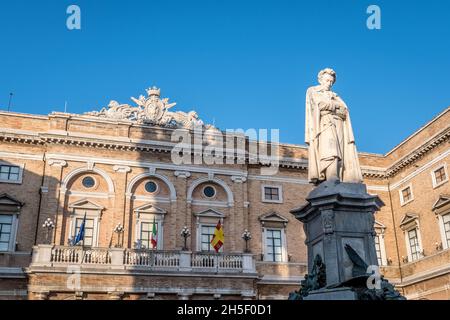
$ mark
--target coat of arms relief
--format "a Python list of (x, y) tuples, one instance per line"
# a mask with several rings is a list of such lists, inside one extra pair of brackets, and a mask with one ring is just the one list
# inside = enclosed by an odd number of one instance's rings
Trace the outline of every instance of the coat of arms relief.
[(138, 98), (130, 98), (137, 106), (132, 106), (128, 104), (121, 104), (114, 100), (110, 102), (108, 106), (99, 111), (85, 113), (85, 115), (103, 118), (134, 121), (138, 123), (154, 125), (171, 128), (179, 128), (192, 129), (196, 126), (204, 126), (203, 121), (199, 119), (198, 115), (195, 111), (185, 112), (180, 111), (174, 112), (170, 111), (177, 103), (170, 103), (168, 98), (161, 99), (160, 89), (153, 87), (146, 90), (148, 95), (147, 97), (142, 95)]

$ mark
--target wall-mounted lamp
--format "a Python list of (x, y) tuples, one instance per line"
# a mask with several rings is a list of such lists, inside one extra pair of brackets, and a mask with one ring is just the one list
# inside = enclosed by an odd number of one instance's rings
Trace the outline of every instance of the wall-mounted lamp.
[(51, 218), (47, 218), (47, 219), (44, 223), (42, 227), (43, 227), (46, 233), (46, 243), (49, 243), (49, 238), (52, 233), (52, 232), (55, 227), (55, 225)]
[(116, 248), (120, 247), (120, 234), (124, 233), (124, 227), (119, 223), (113, 230), (113, 232), (117, 234), (117, 239)]
[(181, 235), (184, 239), (184, 244), (183, 251), (187, 251), (188, 250), (187, 245), (187, 238), (191, 236), (191, 233), (188, 227), (186, 226), (184, 226), (181, 232)]
[(246, 245), (246, 247), (245, 252), (248, 253), (250, 252), (248, 246), (248, 241), (252, 239), (251, 233), (246, 229), (245, 229), (242, 235), (242, 239), (245, 241)]

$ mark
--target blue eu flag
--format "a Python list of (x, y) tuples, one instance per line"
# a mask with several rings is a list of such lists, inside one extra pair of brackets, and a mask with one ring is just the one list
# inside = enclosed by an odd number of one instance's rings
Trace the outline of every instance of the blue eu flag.
[(83, 240), (84, 240), (85, 234), (86, 216), (86, 212), (85, 215), (81, 225), (78, 233), (74, 241), (74, 245), (76, 245)]

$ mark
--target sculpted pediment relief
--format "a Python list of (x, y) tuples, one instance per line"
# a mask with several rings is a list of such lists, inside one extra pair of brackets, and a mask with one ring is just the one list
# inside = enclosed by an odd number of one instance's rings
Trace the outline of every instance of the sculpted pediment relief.
[[(95, 117), (119, 120), (126, 120), (144, 124), (154, 125), (171, 128), (179, 128), (192, 129), (197, 126), (204, 126), (203, 122), (195, 111), (191, 111), (187, 113), (181, 111), (173, 112), (168, 110), (174, 107), (177, 103), (170, 103), (168, 98), (161, 99), (160, 94), (160, 89), (154, 87), (146, 90), (148, 95), (147, 97), (142, 95), (138, 98), (130, 97), (137, 106), (132, 106), (128, 104), (121, 104), (114, 100), (110, 102), (108, 106), (99, 111), (86, 112), (85, 115)], [(215, 128), (207, 124), (206, 128)]]
[(100, 210), (100, 211), (104, 209), (104, 207), (91, 201), (91, 200), (86, 199), (82, 199), (74, 202), (70, 204), (69, 205), (68, 207), (72, 209), (79, 209), (96, 210)]
[(13, 206), (22, 207), (24, 204), (12, 197), (5, 193), (4, 193), (0, 195), (0, 205), (5, 206)]
[(281, 215), (275, 212), (271, 212), (260, 216), (259, 219), (259, 220), (263, 225), (267, 223), (280, 223), (284, 225), (288, 223), (290, 221)]
[(408, 229), (413, 226), (417, 226), (418, 222), (418, 215), (410, 213), (407, 213), (402, 219), (400, 222), (400, 227), (404, 230)]
[(224, 214), (220, 212), (213, 209), (209, 209), (196, 213), (194, 213), (194, 216), (201, 217), (221, 218), (223, 218), (226, 216)]
[(436, 214), (446, 213), (450, 211), (450, 195), (440, 195), (438, 199), (434, 204), (432, 207), (432, 211)]
[(139, 214), (156, 214), (163, 215), (167, 213), (167, 211), (152, 204), (147, 204), (143, 205), (134, 209), (135, 212)]

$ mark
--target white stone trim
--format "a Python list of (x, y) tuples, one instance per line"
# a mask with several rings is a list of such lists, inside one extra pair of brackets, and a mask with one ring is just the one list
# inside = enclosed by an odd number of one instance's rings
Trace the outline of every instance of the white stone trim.
[(87, 173), (91, 173), (93, 172), (98, 174), (104, 178), (108, 186), (108, 191), (111, 197), (115, 195), (115, 191), (114, 184), (110, 176), (104, 171), (98, 168), (94, 167), (90, 170), (86, 167), (82, 167), (74, 170), (67, 174), (63, 180), (61, 186), (61, 193), (66, 193), (67, 191), (67, 186), (71, 179), (78, 175), (86, 172)]
[[(99, 235), (100, 222), (101, 214), (101, 210), (90, 209), (86, 209), (86, 219), (92, 219), (94, 228), (93, 229), (93, 242), (92, 247), (98, 247)], [(76, 228), (76, 219), (84, 219), (84, 213), (80, 212), (84, 209), (82, 207), (74, 208), (70, 215), (71, 220), (69, 232), (69, 236), (73, 239), (78, 235), (74, 234), (75, 232)], [(81, 211), (76, 212), (76, 209), (78, 209)], [(64, 242), (68, 240), (69, 239), (65, 239)]]
[(433, 122), (437, 121), (443, 115), (450, 110), (450, 107), (447, 108), (436, 116), (434, 118), (424, 125), (419, 129), (413, 133), (399, 144), (392, 149), (385, 155), (386, 157), (388, 156), (396, 150), (406, 143), (415, 136), (417, 135), (426, 128), (430, 126)]
[(192, 174), (188, 171), (175, 171), (174, 174), (177, 178), (182, 178), (186, 179), (190, 177), (191, 175)]
[[(276, 264), (280, 263), (281, 264), (288, 262), (287, 246), (286, 227), (281, 228), (271, 227), (264, 227), (263, 225), (262, 230), (262, 253), (264, 258), (263, 261), (266, 262), (270, 262)], [(273, 230), (280, 230), (281, 232), (282, 255), (282, 261), (278, 262), (275, 262), (271, 260), (267, 260), (267, 256), (269, 255), (266, 254), (267, 248), (267, 239), (266, 232), (268, 229)]]
[(164, 163), (147, 162), (139, 161), (134, 161), (114, 159), (94, 157), (88, 157), (64, 154), (60, 153), (49, 153), (46, 157), (52, 158), (65, 159), (63, 160), (81, 162), (85, 163), (90, 160), (96, 163), (100, 164), (119, 165), (123, 165), (132, 167), (145, 168), (153, 167), (158, 170), (182, 171), (186, 171), (190, 172), (223, 175), (231, 176), (235, 175), (240, 176), (248, 176), (246, 171), (224, 169), (214, 168), (215, 169), (210, 168), (195, 166), (179, 165)]
[[(165, 233), (163, 228), (165, 215), (161, 213), (161, 214), (156, 213), (150, 214), (140, 213), (137, 207), (134, 211), (136, 218), (135, 229), (135, 233), (134, 238), (136, 243), (140, 238), (142, 223), (153, 223), (155, 219), (157, 226), (157, 246), (154, 250), (163, 250), (164, 246), (163, 240), (164, 240), (163, 234)], [(147, 249), (153, 249), (152, 247)]]
[[(228, 206), (230, 206), (230, 207), (234, 205), (234, 198), (231, 189), (224, 181), (217, 178), (210, 179), (209, 177), (203, 177), (205, 178), (200, 178), (192, 182), (188, 190), (187, 195), (187, 201), (192, 204), (193, 200), (192, 195), (197, 186), (198, 186), (203, 183), (215, 183), (221, 186), (225, 191), (227, 195)], [(198, 201), (200, 200), (195, 200)]]
[[(267, 203), (279, 203), (279, 204), (283, 203), (283, 189), (281, 185), (277, 185), (261, 184), (261, 201)], [(266, 199), (265, 196), (265, 188), (274, 188), (278, 189), (279, 197), (279, 199), (277, 200)]]
[(194, 200), (190, 203), (193, 205), (204, 206), (213, 207), (217, 207), (228, 208), (229, 206), (227, 202), (219, 201), (198, 200), (197, 200)]
[(67, 190), (66, 195), (70, 196), (86, 198), (86, 197), (93, 198), (109, 198), (109, 194), (108, 193), (92, 192), (88, 192), (72, 191), (68, 191)]
[[(444, 184), (449, 181), (449, 177), (448, 173), (447, 166), (446, 162), (445, 162), (441, 164), (433, 169), (432, 169), (430, 173), (432, 178), (432, 182), (433, 188), (436, 188)], [(436, 179), (435, 172), (443, 167), (444, 169), (445, 174), (446, 178), (444, 180), (439, 183), (436, 182)]]
[(113, 168), (113, 169), (115, 172), (124, 173), (129, 173), (131, 170), (132, 169), (128, 166), (119, 165), (115, 165)]
[[(380, 249), (381, 257), (381, 266), (388, 266), (387, 259), (385, 244), (385, 228), (379, 226), (375, 226), (376, 236), (379, 240)], [(377, 232), (378, 229), (381, 232)]]
[(449, 249), (450, 248), (448, 242), (446, 238), (446, 235), (444, 223), (443, 218), (444, 220), (444, 216), (450, 216), (450, 211), (442, 213), (441, 213), (437, 215), (439, 226), (440, 233), (441, 237), (442, 249), (445, 250)]
[(3, 158), (8, 158), (24, 160), (32, 160), (43, 161), (44, 159), (44, 155), (26, 154), (20, 153), (6, 152), (0, 151), (0, 157)]
[(450, 155), (450, 148), (432, 160), (425, 164), (402, 179), (397, 182), (392, 184), (391, 186), (391, 190), (393, 190), (399, 187), (407, 182), (419, 174), (427, 170), (428, 170), (437, 163), (443, 159)]
[(369, 190), (376, 191), (388, 192), (389, 190), (388, 186), (379, 186), (371, 185), (367, 185), (367, 189)]
[(405, 298), (408, 300), (420, 300), (420, 298), (425, 297), (429, 295), (441, 292), (445, 292), (449, 290), (450, 290), (450, 286), (449, 284), (445, 284), (445, 285), (439, 287), (424, 291), (417, 292), (405, 295)]
[[(202, 251), (203, 253), (201, 246), (201, 234), (202, 227), (211, 227), (216, 228), (217, 226), (217, 224), (207, 223), (200, 222), (201, 216), (197, 216), (196, 231), (196, 251), (201, 253)], [(222, 253), (226, 244), (225, 242), (221, 248), (220, 247), (219, 253)], [(221, 224), (223, 229), (223, 218), (220, 218)]]
[[(423, 249), (422, 242), (419, 225), (418, 221), (416, 218), (416, 223), (413, 227), (405, 228), (403, 232), (406, 246), (407, 249), (408, 263), (415, 262), (423, 258)], [(411, 248), (409, 240), (409, 231), (413, 231), (411, 230), (416, 230), (419, 246), (418, 258), (414, 260), (412, 259), (412, 255)]]
[(231, 180), (236, 183), (243, 183), (247, 181), (247, 177), (243, 176), (231, 176)]
[(131, 200), (141, 201), (153, 203), (171, 203), (172, 201), (167, 197), (160, 197), (144, 196), (140, 195), (126, 194), (126, 197)]
[[(412, 185), (412, 183), (409, 183), (409, 184), (400, 189), (399, 188), (400, 205), (403, 206), (413, 201), (414, 199), (414, 195)], [(412, 198), (406, 201), (405, 202), (403, 195), (403, 191), (407, 189), (408, 188), (410, 188), (411, 197)]]
[(148, 173), (143, 173), (133, 178), (128, 185), (126, 192), (126, 194), (132, 194), (133, 187), (140, 181), (146, 178), (155, 178), (159, 179), (165, 183), (169, 189), (170, 193), (170, 200), (175, 201), (177, 200), (176, 190), (173, 184), (166, 176), (155, 173), (147, 172)]
[(0, 215), (3, 215), (12, 216), (11, 227), (11, 232), (7, 251), (0, 251), (0, 253), (14, 253), (16, 248), (16, 243), (18, 230), (19, 218), (18, 219), (19, 214), (18, 212), (12, 213), (14, 212), (8, 212), (4, 213), (0, 213)]
[(18, 180), (14, 181), (15, 180), (0, 179), (0, 183), (13, 184), (22, 184), (23, 182), (23, 176), (25, 165), (25, 163), (15, 164), (9, 162), (1, 161), (0, 159), (0, 165), (8, 166), (13, 167), (19, 167), (19, 169)]
[[(402, 282), (397, 284), (398, 287), (404, 287), (408, 286), (424, 281), (440, 276), (450, 273), (450, 264), (440, 265), (439, 267), (423, 271), (404, 278)], [(434, 256), (429, 256), (431, 257), (426, 257), (425, 259), (433, 257)]]
[(304, 185), (310, 185), (310, 183), (305, 179), (299, 179), (290, 177), (276, 176), (255, 175), (248, 175), (248, 179), (251, 180), (263, 181), (272, 182), (281, 182), (297, 184)]
[(49, 166), (60, 167), (62, 168), (63, 167), (67, 166), (67, 162), (65, 160), (61, 160), (49, 159), (48, 162)]

